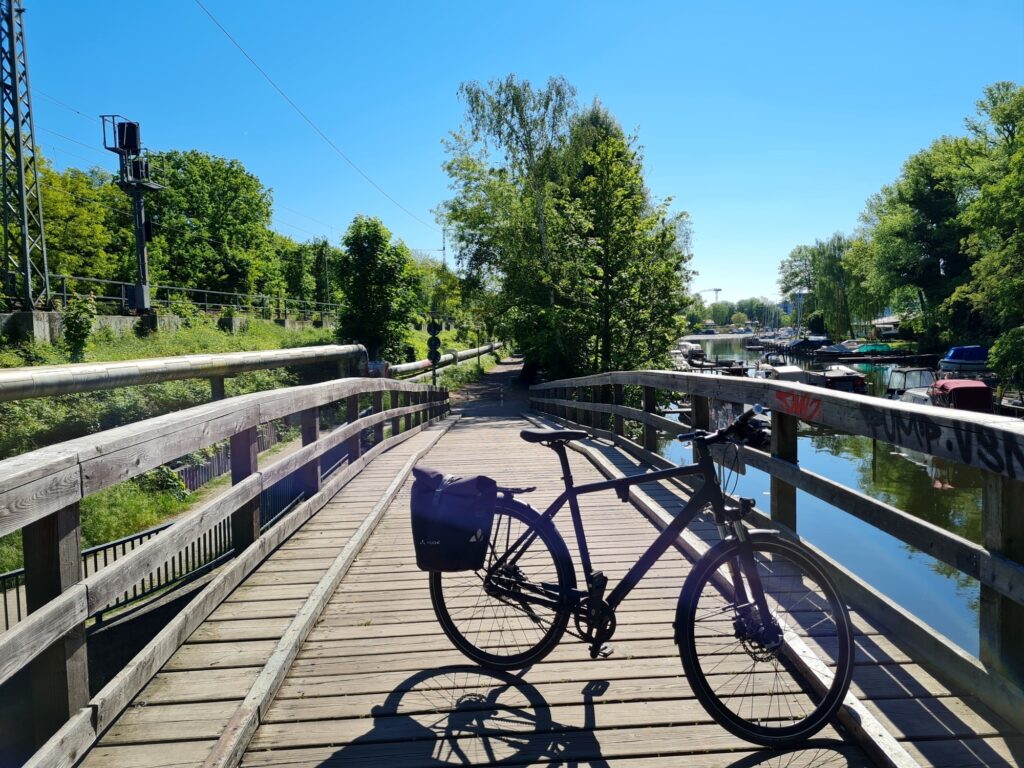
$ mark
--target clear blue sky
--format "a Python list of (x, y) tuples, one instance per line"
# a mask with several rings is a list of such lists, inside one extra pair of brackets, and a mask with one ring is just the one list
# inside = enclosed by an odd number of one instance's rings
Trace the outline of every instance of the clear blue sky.
[[(383, 189), (430, 226), (417, 222), (373, 188), (313, 133), (191, 0), (145, 0), (131, 4), (24, 0), (38, 141), (56, 165), (115, 167), (114, 156), (70, 142), (56, 133), (96, 148), (100, 143), (99, 113), (116, 112), (141, 122), (145, 146), (154, 149), (197, 149), (238, 159), (274, 191), (276, 229), (301, 240), (323, 233), (336, 242), (355, 213), (377, 215), (413, 249), (440, 249), (442, 237), (430, 211), (448, 195), (441, 140), (464, 116), (456, 94), (459, 82), (500, 77), (513, 72), (536, 83), (561, 74), (576, 86), (582, 104), (597, 96), (643, 144), (650, 190), (693, 216), (695, 289), (723, 288), (723, 299), (775, 294), (777, 263), (795, 246), (838, 231), (852, 232), (866, 198), (898, 175), (903, 160), (943, 134), (958, 134), (985, 85), (1001, 79), (1024, 83), (1024, 0), (957, 2), (664, 2), (376, 2), (203, 0), (211, 12), (333, 141)], [(88, 120), (51, 100), (56, 99), (88, 115)]]

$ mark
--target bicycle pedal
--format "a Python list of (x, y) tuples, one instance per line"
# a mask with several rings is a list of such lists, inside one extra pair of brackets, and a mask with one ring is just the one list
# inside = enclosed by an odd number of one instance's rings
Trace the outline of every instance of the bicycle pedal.
[(595, 646), (591, 646), (590, 651), (590, 655), (592, 659), (602, 658), (602, 659), (610, 657), (614, 653), (614, 649), (611, 645), (603, 644), (599, 647)]

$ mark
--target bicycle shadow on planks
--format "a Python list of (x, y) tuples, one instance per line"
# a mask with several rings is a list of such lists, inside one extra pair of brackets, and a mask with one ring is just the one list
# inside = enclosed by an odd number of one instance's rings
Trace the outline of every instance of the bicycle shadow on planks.
[[(541, 692), (521, 678), (530, 668), (517, 673), (485, 670), (472, 665), (455, 665), (419, 672), (404, 680), (389, 693), (383, 703), (372, 708), (373, 727), (322, 761), (321, 766), (401, 765), (405, 768), (434, 768), (475, 765), (517, 765), (582, 766), (609, 768), (623, 758), (645, 764), (650, 755), (652, 768), (672, 764), (681, 759), (692, 765), (712, 765), (727, 768), (820, 768), (861, 764), (850, 760), (851, 747), (830, 739), (814, 739), (797, 750), (777, 751), (750, 747), (739, 752), (701, 755), (700, 745), (688, 744), (689, 755), (668, 756), (680, 745), (645, 743), (639, 728), (626, 740), (634, 743), (602, 749), (602, 730), (598, 727), (595, 705), (609, 687), (607, 680), (588, 681), (579, 692), (581, 699), (555, 709), (572, 715), (573, 725), (558, 722)], [(687, 742), (685, 726), (680, 726), (679, 743)]]

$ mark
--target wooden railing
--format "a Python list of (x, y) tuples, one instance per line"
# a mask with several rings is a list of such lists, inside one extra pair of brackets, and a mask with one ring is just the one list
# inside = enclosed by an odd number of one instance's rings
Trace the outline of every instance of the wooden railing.
[[(797, 490), (811, 494), (981, 582), (980, 659), (976, 659), (865, 583), (853, 573), (823, 555), (851, 603), (887, 628), (918, 657), (928, 659), (935, 670), (970, 690), (1018, 727), (1024, 720), (1024, 556), (1024, 422), (1018, 419), (923, 406), (826, 390), (810, 386), (732, 377), (652, 371), (620, 372), (548, 382), (532, 387), (531, 406), (561, 422), (579, 425), (657, 466), (669, 463), (657, 453), (659, 436), (686, 431), (679, 423), (656, 413), (659, 396), (678, 402), (683, 394), (690, 397), (693, 427), (709, 429), (711, 401), (745, 404), (759, 403), (771, 411), (771, 449), (767, 452), (744, 447), (741, 454), (746, 464), (770, 474), (771, 519), (760, 520), (797, 537)], [(976, 544), (894, 507), (799, 466), (797, 426), (800, 420), (963, 463), (984, 470), (983, 511), (983, 545)], [(634, 440), (627, 437), (626, 421), (635, 422)]]
[[(91, 744), (191, 632), (255, 566), (344, 485), (375, 455), (412, 435), (447, 412), (447, 392), (439, 388), (387, 379), (349, 378), (221, 400), (34, 451), (0, 462), (0, 537), (21, 529), (24, 547), (27, 618), (0, 637), (0, 685), (26, 666), (31, 667), (33, 697), (25, 718), (35, 726), (40, 744), (61, 728), (56, 738), (65, 754), (73, 754), (77, 745)], [(112, 564), (83, 579), (80, 552), (79, 502), (89, 495), (224, 439), (230, 439), (232, 487), (175, 522), (170, 528)], [(87, 671), (86, 621), (225, 520), (230, 522), (234, 558), (117, 676), (90, 699)], [(265, 468), (257, 466), (257, 426), (293, 415), (301, 422), (303, 447)], [(261, 535), (259, 494), (289, 477), (300, 482), (304, 500)], [(342, 402), (349, 418), (345, 424), (325, 434), (320, 434), (320, 408)], [(347, 461), (325, 477), (320, 466), (320, 457), (341, 447), (347, 452)], [(364, 452), (359, 441), (362, 430), (370, 430), (373, 446)], [(371, 414), (359, 417), (367, 400)]]
[(0, 401), (61, 395), (170, 381), (202, 378), (210, 380), (213, 400), (224, 398), (224, 379), (244, 372), (292, 366), (339, 363), (341, 376), (358, 375), (366, 370), (367, 353), (363, 345), (324, 345), (299, 348), (231, 353), (216, 353), (110, 362), (41, 366), (0, 369)]

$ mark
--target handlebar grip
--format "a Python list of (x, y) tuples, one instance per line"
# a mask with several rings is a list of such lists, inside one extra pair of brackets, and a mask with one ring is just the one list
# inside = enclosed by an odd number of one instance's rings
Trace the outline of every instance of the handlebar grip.
[(754, 405), (754, 406), (743, 413), (736, 421), (737, 424), (746, 425), (751, 421), (754, 416), (760, 414), (763, 410), (759, 403)]
[(688, 442), (692, 440), (696, 437), (698, 433), (696, 431), (694, 432), (677, 434), (676, 439), (681, 442)]

